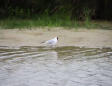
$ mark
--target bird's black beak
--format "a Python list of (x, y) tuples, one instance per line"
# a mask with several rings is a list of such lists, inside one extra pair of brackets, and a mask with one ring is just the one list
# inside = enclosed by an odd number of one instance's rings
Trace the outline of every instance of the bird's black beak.
[(58, 36), (57, 39), (58, 41)]

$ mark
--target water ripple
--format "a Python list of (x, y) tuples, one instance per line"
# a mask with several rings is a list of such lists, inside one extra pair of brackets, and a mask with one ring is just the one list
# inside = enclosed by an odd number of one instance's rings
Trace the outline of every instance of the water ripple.
[(13, 47), (1, 46), (0, 49), (0, 86), (112, 86), (112, 49), (110, 48), (101, 48), (103, 49), (95, 48), (87, 48), (71, 47), (73, 46), (67, 47), (58, 47), (54, 48), (30, 46), (25, 46), (17, 48)]

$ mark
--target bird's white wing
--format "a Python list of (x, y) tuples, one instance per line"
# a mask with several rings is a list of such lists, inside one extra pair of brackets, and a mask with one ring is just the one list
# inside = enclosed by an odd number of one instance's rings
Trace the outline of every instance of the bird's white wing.
[(52, 44), (51, 45), (55, 43), (55, 41), (53, 40), (49, 40), (44, 43), (48, 44)]
[(57, 39), (55, 38), (44, 42), (42, 42), (42, 44), (50, 46), (52, 46), (56, 45), (57, 41)]

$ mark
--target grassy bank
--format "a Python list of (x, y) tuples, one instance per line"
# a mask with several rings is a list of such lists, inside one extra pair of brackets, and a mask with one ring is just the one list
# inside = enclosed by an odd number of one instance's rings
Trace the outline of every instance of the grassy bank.
[(44, 16), (46, 15), (38, 17), (24, 19), (20, 18), (11, 18), (1, 19), (0, 22), (0, 29), (10, 29), (19, 28), (19, 29), (23, 28), (27, 28), (29, 29), (37, 27), (46, 27), (44, 26), (51, 27), (62, 27), (77, 28), (82, 28), (80, 27), (87, 28), (98, 28), (100, 27), (101, 29), (103, 24), (98, 22), (90, 21), (92, 20), (87, 19), (84, 21), (70, 20), (70, 19), (69, 17), (57, 16)]
[(9, 18), (0, 20), (0, 27), (3, 28), (27, 28), (38, 27), (42, 26), (55, 27), (61, 27), (66, 26), (70, 27), (74, 25), (73, 24), (72, 22), (69, 18), (65, 18), (61, 17), (60, 18), (57, 16), (50, 16), (52, 17), (48, 16), (39, 16), (41, 17), (27, 18), (24, 19), (20, 18)]

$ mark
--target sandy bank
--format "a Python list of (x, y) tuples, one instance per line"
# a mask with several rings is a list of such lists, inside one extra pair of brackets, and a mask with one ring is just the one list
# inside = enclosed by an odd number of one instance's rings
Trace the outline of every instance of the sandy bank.
[(21, 30), (15, 29), (0, 30), (0, 46), (41, 46), (41, 42), (52, 38), (56, 36), (60, 37), (59, 38), (59, 41), (57, 45), (58, 46), (76, 46), (93, 47), (91, 48), (100, 47), (112, 47), (112, 30), (91, 30), (81, 29), (76, 31), (72, 29), (73, 30), (67, 30), (59, 28), (55, 28), (57, 29), (49, 29), (51, 30), (45, 29), (34, 29), (30, 30), (26, 29)]

